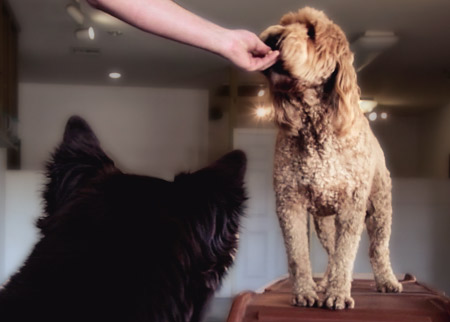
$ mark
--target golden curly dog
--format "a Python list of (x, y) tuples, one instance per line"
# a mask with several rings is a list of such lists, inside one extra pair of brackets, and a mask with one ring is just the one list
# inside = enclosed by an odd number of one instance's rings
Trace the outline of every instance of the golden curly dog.
[[(358, 105), (360, 91), (357, 85), (352, 53), (343, 31), (321, 12), (311, 8), (305, 8), (293, 13), (289, 13), (282, 17), (280, 24), (269, 27), (261, 35), (261, 39), (274, 49), (280, 50), (280, 60), (265, 72), (271, 85), (276, 122), (280, 128), (276, 144), (274, 176), (278, 218), (282, 229), (289, 262), (289, 271), (293, 284), (293, 304), (300, 306), (324, 306), (337, 309), (354, 308), (354, 302), (351, 296), (352, 271), (359, 241), (365, 222), (370, 239), (370, 258), (378, 290), (382, 292), (401, 292), (402, 286), (397, 280), (391, 268), (388, 245), (391, 231), (391, 178), (385, 164), (384, 155), (365, 118)], [(329, 256), (327, 271), (318, 285), (313, 281), (308, 253), (307, 221), (308, 214), (312, 215), (318, 236)], [(320, 299), (317, 292), (324, 292)]]

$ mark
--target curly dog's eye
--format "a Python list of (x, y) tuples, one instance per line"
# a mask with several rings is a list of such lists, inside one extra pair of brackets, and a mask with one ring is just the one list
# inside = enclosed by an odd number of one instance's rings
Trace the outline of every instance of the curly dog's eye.
[(315, 40), (315, 29), (313, 25), (309, 25), (307, 26), (308, 30), (307, 33), (308, 37), (312, 40)]

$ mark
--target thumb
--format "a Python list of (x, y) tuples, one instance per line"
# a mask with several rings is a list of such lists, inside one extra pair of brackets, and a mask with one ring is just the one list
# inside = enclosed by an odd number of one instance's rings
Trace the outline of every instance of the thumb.
[(253, 55), (260, 56), (264, 56), (268, 54), (271, 50), (271, 48), (265, 44), (258, 38), (256, 38), (256, 41), (253, 48), (251, 48), (251, 52)]
[(257, 57), (253, 59), (253, 65), (250, 71), (254, 71), (257, 70), (261, 71), (266, 69), (275, 64), (277, 60), (279, 55), (279, 51), (272, 51), (263, 57)]

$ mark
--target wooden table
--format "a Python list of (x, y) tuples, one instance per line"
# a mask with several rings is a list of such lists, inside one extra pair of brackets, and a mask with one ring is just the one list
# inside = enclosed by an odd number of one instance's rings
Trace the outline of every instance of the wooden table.
[(450, 321), (450, 298), (418, 282), (413, 275), (406, 274), (402, 281), (403, 287), (403, 292), (399, 294), (377, 292), (374, 280), (355, 279), (352, 284), (352, 296), (355, 301), (355, 308), (339, 311), (322, 308), (306, 308), (291, 306), (291, 293), (292, 285), (287, 278), (278, 281), (267, 287), (263, 293), (243, 292), (234, 299), (227, 322), (250, 322), (254, 321), (275, 322), (308, 321), (320, 322), (335, 321), (381, 321), (398, 322), (402, 321), (415, 322), (423, 321), (432, 322)]

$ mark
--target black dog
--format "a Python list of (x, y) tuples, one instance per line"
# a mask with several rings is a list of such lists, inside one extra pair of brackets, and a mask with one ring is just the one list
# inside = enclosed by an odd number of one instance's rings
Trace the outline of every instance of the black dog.
[(62, 144), (56, 150), (47, 167), (48, 182), (44, 195), (46, 216), (39, 219), (37, 224), (43, 235), (22, 267), (0, 291), (0, 322), (21, 321), (77, 322), (92, 321), (100, 322), (121, 321), (200, 321), (207, 301), (218, 287), (222, 278), (232, 263), (237, 244), (238, 225), (243, 212), (243, 204), (246, 198), (243, 183), (246, 161), (245, 155), (240, 151), (232, 152), (210, 166), (194, 173), (178, 175), (172, 183), (156, 178), (125, 174), (116, 168), (112, 160), (103, 152), (95, 135), (84, 120), (73, 116), (67, 124)]

